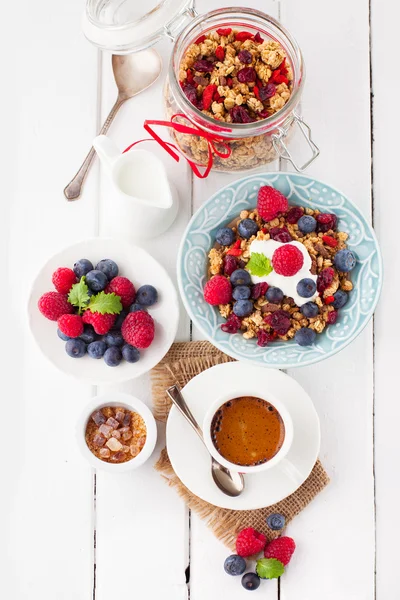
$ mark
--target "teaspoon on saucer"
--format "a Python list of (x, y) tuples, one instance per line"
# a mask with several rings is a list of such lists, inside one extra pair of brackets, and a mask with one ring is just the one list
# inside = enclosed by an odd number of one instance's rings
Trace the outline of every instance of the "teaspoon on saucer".
[[(218, 488), (227, 495), (233, 497), (239, 496), (243, 492), (245, 485), (244, 479), (242, 474), (230, 470), (220, 464), (211, 455), (211, 470), (213, 479)], [(202, 430), (194, 417), (182, 395), (178, 385), (173, 385), (166, 392), (173, 403), (193, 428), (204, 444)]]

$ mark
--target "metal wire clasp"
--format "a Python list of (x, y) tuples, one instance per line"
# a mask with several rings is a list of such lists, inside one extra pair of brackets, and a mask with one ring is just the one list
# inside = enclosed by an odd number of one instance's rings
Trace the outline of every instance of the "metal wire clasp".
[[(294, 113), (293, 117), (285, 127), (278, 127), (278, 134), (273, 134), (272, 137), (273, 147), (280, 157), (289, 161), (298, 172), (302, 172), (319, 156), (320, 152), (318, 147), (312, 139), (311, 133), (311, 129), (299, 116)], [(285, 139), (293, 123), (296, 123), (312, 151), (312, 155), (309, 160), (302, 165), (301, 166), (296, 163), (286, 144)]]

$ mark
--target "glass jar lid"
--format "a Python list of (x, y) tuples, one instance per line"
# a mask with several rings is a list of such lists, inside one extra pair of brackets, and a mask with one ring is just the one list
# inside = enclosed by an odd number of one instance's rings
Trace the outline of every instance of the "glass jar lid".
[(116, 54), (124, 54), (141, 51), (152, 46), (165, 36), (173, 37), (186, 23), (196, 15), (194, 8), (195, 0), (146, 0), (142, 2), (135, 0), (87, 0), (86, 8), (82, 24), (84, 35), (88, 40), (101, 49), (110, 51)]

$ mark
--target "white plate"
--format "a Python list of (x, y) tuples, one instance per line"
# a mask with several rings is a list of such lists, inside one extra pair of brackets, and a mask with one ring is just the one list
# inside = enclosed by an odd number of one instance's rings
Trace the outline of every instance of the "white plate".
[[(302, 387), (289, 376), (277, 370), (260, 367), (243, 362), (235, 362), (215, 366), (203, 372), (191, 380), (183, 390), (184, 397), (200, 425), (210, 404), (219, 396), (226, 395), (231, 388), (234, 399), (237, 387), (242, 387), (244, 381), (249, 380), (253, 394), (259, 388), (259, 395), (263, 397), (269, 393), (279, 399), (286, 407), (293, 421), (294, 433), (293, 443), (286, 457), (302, 475), (302, 483), (307, 479), (317, 459), (320, 446), (320, 432), (319, 419), (311, 399)], [(210, 457), (207, 450), (190, 426), (176, 408), (172, 406), (167, 423), (167, 449), (170, 460), (176, 474), (192, 493), (204, 500), (219, 507), (242, 510), (251, 510), (275, 504), (293, 493), (298, 487), (279, 464), (266, 471), (256, 474), (245, 475), (246, 488), (238, 498), (231, 498), (222, 493), (213, 482), (210, 469)]]
[[(93, 238), (73, 245), (63, 250), (51, 258), (40, 271), (33, 284), (28, 303), (29, 324), (34, 337), (39, 347), (46, 357), (57, 367), (64, 372), (85, 381), (96, 384), (121, 382), (135, 378), (147, 372), (159, 362), (169, 349), (175, 338), (179, 319), (179, 309), (177, 293), (169, 276), (162, 266), (144, 250), (125, 241), (113, 239)], [(73, 267), (74, 263), (81, 258), (87, 258), (95, 264), (103, 258), (111, 258), (119, 265), (119, 275), (128, 277), (137, 288), (145, 284), (151, 284), (158, 290), (159, 300), (154, 306), (149, 308), (149, 312), (155, 321), (155, 338), (150, 348), (142, 351), (140, 360), (134, 364), (124, 361), (117, 367), (108, 367), (103, 360), (94, 360), (87, 355), (79, 359), (70, 358), (65, 351), (65, 344), (57, 335), (57, 323), (46, 319), (38, 310), (37, 303), (43, 293), (54, 290), (51, 279), (54, 271), (59, 267)]]

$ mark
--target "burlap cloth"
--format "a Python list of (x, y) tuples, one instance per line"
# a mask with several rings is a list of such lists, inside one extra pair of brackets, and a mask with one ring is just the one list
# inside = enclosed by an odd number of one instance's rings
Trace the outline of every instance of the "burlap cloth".
[[(329, 478), (320, 461), (317, 461), (308, 479), (290, 496), (275, 505), (255, 510), (233, 510), (216, 507), (202, 500), (190, 492), (176, 475), (169, 460), (166, 449), (164, 449), (155, 467), (184, 500), (190, 509), (204, 519), (215, 535), (230, 548), (234, 550), (237, 533), (242, 529), (250, 526), (264, 533), (268, 539), (272, 539), (280, 534), (269, 529), (266, 524), (266, 517), (274, 511), (284, 515), (287, 524), (308, 505), (315, 497), (329, 482)], [(167, 388), (177, 383), (183, 388), (188, 381), (201, 372), (215, 365), (233, 361), (233, 359), (221, 352), (208, 342), (191, 342), (175, 343), (161, 362), (151, 372), (154, 409), (154, 416), (161, 421), (166, 421), (171, 405), (165, 392)]]

